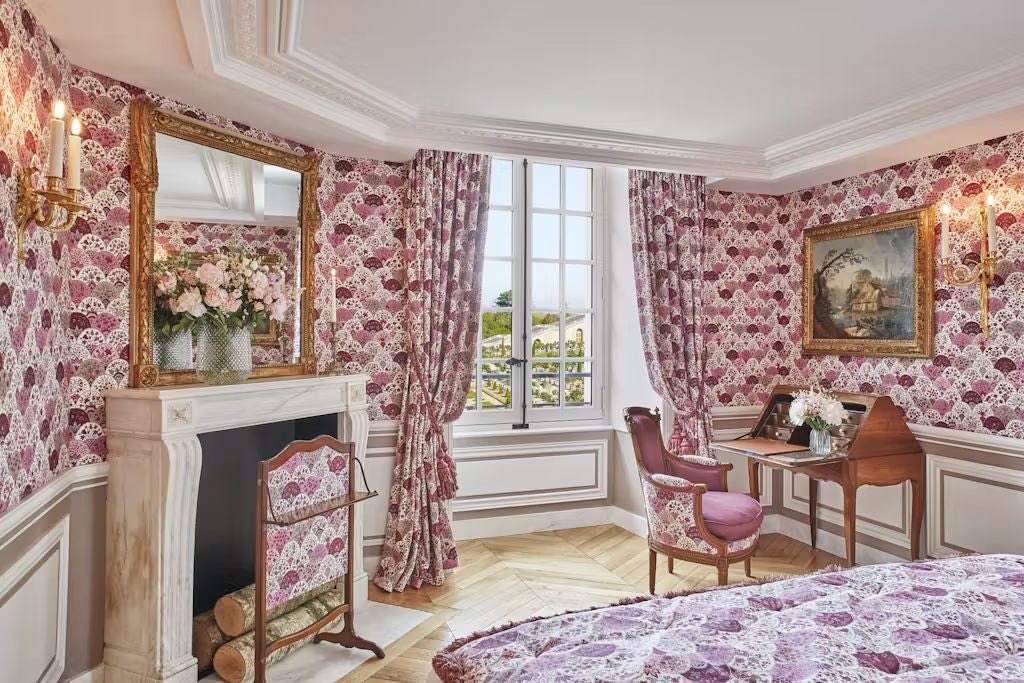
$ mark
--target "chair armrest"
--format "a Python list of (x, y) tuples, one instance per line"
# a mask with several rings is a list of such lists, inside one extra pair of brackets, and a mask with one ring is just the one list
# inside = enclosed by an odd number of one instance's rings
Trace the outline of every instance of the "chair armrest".
[(733, 469), (733, 465), (729, 463), (724, 463), (707, 458), (690, 455), (676, 455), (666, 450), (664, 456), (670, 474), (681, 477), (690, 481), (705, 483), (710, 491), (727, 491), (727, 473)]

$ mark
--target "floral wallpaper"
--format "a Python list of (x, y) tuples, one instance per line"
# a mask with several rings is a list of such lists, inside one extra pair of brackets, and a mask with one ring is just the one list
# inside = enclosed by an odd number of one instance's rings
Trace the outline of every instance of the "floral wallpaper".
[[(0, 0), (0, 224), (0, 425), (0, 514), (73, 465), (103, 460), (106, 456), (103, 391), (126, 384), (128, 369), (128, 250), (130, 209), (129, 104), (133, 97), (148, 96), (161, 106), (259, 139), (301, 148), (285, 140), (73, 66), (62, 56), (21, 0)], [(329, 362), (328, 290), (331, 267), (337, 268), (340, 337), (339, 358), (345, 371), (370, 373), (371, 420), (396, 417), (404, 367), (403, 289), (399, 277), (403, 257), (400, 210), (406, 174), (404, 164), (343, 158), (302, 147), (320, 158), (321, 224), (316, 235), (316, 350), (322, 368)], [(82, 183), (90, 210), (67, 234), (56, 236), (29, 229), (26, 264), (18, 264), (13, 216), (16, 171), (29, 165), (45, 166), (49, 110), (54, 97), (63, 98), (84, 123)]]
[(34, 228), (30, 229), (28, 258), (23, 265), (16, 257), (17, 233), (14, 217), (17, 172), (31, 166), (46, 169), (48, 140), (47, 126), (53, 99), (67, 98), (72, 68), (19, 0), (0, 0), (0, 227), (0, 451), (0, 514), (70, 466), (99, 459), (89, 445), (98, 433), (85, 424), (72, 424), (70, 405), (75, 404), (74, 369), (69, 361), (76, 336), (70, 329), (70, 290), (67, 280), (66, 237), (42, 237)]
[[(776, 383), (817, 384), (838, 390), (879, 393), (891, 396), (911, 422), (1024, 439), (1024, 306), (1024, 133), (1018, 133), (777, 197), (719, 192), (710, 194), (708, 204), (710, 251), (704, 278), (709, 281), (708, 368), (711, 401), (719, 405), (747, 405), (762, 402)], [(951, 223), (953, 259), (966, 262), (979, 259), (979, 207), (990, 192), (997, 198), (1000, 256), (997, 281), (991, 291), (992, 339), (984, 343), (980, 336), (978, 287), (950, 287), (936, 266), (936, 333), (933, 359), (875, 358), (801, 355), (802, 233), (807, 227), (945, 202), (954, 207)]]

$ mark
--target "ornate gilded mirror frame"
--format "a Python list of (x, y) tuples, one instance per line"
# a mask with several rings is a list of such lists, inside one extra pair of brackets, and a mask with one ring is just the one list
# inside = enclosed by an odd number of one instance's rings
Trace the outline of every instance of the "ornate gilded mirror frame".
[(316, 196), (318, 165), (314, 157), (265, 143), (158, 108), (151, 101), (136, 98), (131, 105), (130, 167), (131, 171), (130, 310), (130, 387), (146, 387), (195, 383), (199, 381), (193, 370), (160, 370), (153, 362), (154, 325), (153, 320), (153, 268), (156, 194), (159, 180), (155, 137), (159, 133), (299, 172), (303, 176), (299, 216), (301, 234), (300, 299), (300, 354), (298, 363), (254, 366), (251, 377), (259, 378), (314, 374), (316, 366), (313, 344), (313, 303), (314, 234), (320, 223), (319, 208)]

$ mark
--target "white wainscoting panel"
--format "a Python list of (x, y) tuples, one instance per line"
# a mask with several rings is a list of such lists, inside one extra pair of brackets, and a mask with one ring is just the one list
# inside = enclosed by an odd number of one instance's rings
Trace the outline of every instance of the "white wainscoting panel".
[(1024, 553), (1024, 535), (1020, 531), (1024, 524), (1024, 471), (1016, 470), (935, 455), (927, 455), (928, 485), (927, 513), (928, 525), (928, 553), (936, 557), (965, 552), (998, 553)]
[[(910, 530), (911, 498), (909, 484), (882, 487), (860, 486), (857, 493), (857, 531), (901, 547), (910, 548)], [(818, 519), (844, 526), (843, 510), (844, 504), (842, 488), (834, 482), (820, 481), (819, 485), (818, 508)], [(805, 514), (809, 513), (807, 476), (785, 471), (783, 481), (784, 507)]]
[(595, 440), (491, 446), (475, 448), (456, 449), (453, 454), (458, 466), (459, 488), (452, 510), (458, 512), (586, 500), (605, 499), (608, 494), (607, 440)]
[(0, 640), (1, 678), (6, 681), (36, 681), (50, 683), (59, 680), (64, 671), (67, 622), (68, 571), (70, 519), (66, 516), (43, 537), (32, 546), (19, 560), (0, 576), (0, 633), (5, 634)]

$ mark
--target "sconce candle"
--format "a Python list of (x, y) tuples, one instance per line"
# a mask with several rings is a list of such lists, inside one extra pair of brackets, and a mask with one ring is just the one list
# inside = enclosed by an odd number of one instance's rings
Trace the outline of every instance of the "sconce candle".
[(987, 245), (989, 253), (995, 255), (997, 250), (996, 233), (996, 221), (995, 200), (994, 196), (990, 194), (987, 198), (986, 206), (987, 228)]
[(71, 126), (71, 132), (68, 139), (68, 143), (67, 158), (68, 164), (66, 188), (69, 190), (80, 190), (81, 186), (81, 125), (80, 121), (77, 117), (72, 119)]
[(52, 178), (63, 178), (65, 123), (64, 125), (65, 105), (60, 99), (54, 103), (53, 114), (49, 126), (49, 145), (48, 176)]
[(336, 268), (331, 268), (331, 279), (329, 303), (330, 311), (330, 321), (333, 323), (337, 323), (337, 296), (336, 292), (337, 288)]
[(942, 206), (941, 241), (941, 257), (944, 261), (949, 258), (949, 218), (951, 211), (951, 206), (947, 203)]

